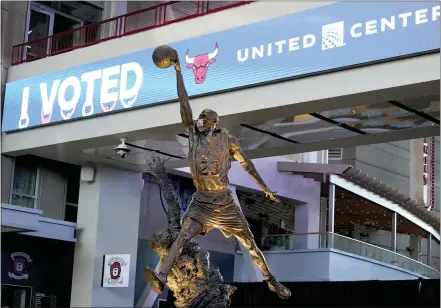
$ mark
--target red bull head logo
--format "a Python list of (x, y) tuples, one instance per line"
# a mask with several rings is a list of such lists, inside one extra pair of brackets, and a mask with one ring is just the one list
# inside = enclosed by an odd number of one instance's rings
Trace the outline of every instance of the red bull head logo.
[(203, 54), (193, 57), (188, 56), (188, 49), (186, 56), (187, 68), (192, 69), (194, 73), (195, 79), (195, 83), (198, 84), (204, 83), (208, 69), (210, 64), (214, 63), (216, 61), (215, 57), (217, 56), (218, 52), (218, 44), (216, 43), (214, 52)]

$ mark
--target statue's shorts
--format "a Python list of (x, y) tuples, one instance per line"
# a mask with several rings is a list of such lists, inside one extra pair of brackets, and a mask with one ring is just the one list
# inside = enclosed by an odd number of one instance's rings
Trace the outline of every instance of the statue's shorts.
[(233, 236), (252, 239), (253, 237), (245, 217), (239, 205), (235, 203), (233, 196), (230, 190), (219, 192), (195, 192), (189, 206), (182, 219), (189, 217), (202, 224), (204, 231), (199, 235), (204, 235), (214, 229), (218, 229), (228, 238)]

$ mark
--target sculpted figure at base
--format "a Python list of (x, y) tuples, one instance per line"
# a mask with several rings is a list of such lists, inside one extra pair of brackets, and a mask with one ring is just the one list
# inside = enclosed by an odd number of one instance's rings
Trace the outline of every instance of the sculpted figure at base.
[(161, 263), (158, 274), (150, 269), (146, 269), (146, 278), (155, 292), (161, 293), (170, 276), (171, 270), (185, 245), (195, 236), (204, 235), (214, 229), (219, 229), (227, 238), (234, 236), (242, 245), (248, 249), (252, 259), (261, 270), (270, 290), (276, 292), (280, 298), (285, 299), (291, 296), (289, 289), (279, 283), (271, 273), (263, 254), (257, 246), (252, 233), (239, 205), (235, 203), (232, 193), (229, 189), (228, 173), (233, 159), (237, 160), (262, 189), (267, 197), (276, 202), (280, 202), (275, 193), (268, 188), (250, 160), (241, 149), (238, 140), (225, 129), (216, 129), (219, 122), (218, 114), (214, 111), (209, 109), (203, 110), (195, 122), (182, 76), (179, 58), (177, 52), (169, 46), (160, 46), (153, 52), (153, 61), (158, 67), (163, 68), (174, 66), (177, 79), (177, 90), (180, 103), (180, 111), (183, 124), (189, 135), (189, 160), (191, 172), (196, 191), (188, 208), (182, 219), (181, 230), (172, 245), (166, 258)]
[[(173, 293), (176, 299), (175, 303), (175, 307), (230, 307), (230, 295), (237, 289), (233, 286), (224, 284), (223, 278), (218, 268), (210, 265), (208, 252), (200, 249), (198, 244), (190, 240), (182, 251), (172, 267), (167, 279), (166, 284)], [(145, 171), (156, 177), (168, 206), (168, 228), (154, 233), (149, 242), (154, 250), (159, 256), (162, 263), (167, 257), (171, 246), (176, 239), (180, 231), (180, 209), (179, 198), (176, 196), (172, 182), (167, 176), (164, 166), (164, 161), (156, 157), (152, 157), (148, 162), (149, 169)], [(147, 276), (150, 271), (146, 270)]]

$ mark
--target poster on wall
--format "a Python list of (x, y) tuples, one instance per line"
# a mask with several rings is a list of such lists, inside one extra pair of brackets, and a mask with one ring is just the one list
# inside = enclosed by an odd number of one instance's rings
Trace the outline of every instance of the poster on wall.
[(129, 283), (130, 259), (130, 254), (120, 254), (116, 255), (104, 255), (103, 260), (104, 258), (103, 270), (102, 287), (109, 288), (124, 287), (128, 287)]
[(10, 255), (10, 257), (13, 263), (12, 272), (8, 272), (7, 275), (9, 278), (17, 280), (26, 280), (30, 278), (27, 270), (28, 266), (28, 264), (32, 262), (33, 261), (29, 255), (23, 252), (15, 252)]

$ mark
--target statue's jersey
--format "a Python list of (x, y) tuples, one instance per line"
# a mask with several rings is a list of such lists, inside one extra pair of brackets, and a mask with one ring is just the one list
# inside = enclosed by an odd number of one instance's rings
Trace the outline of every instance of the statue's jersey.
[(214, 228), (219, 229), (227, 238), (233, 235), (242, 236), (253, 236), (249, 230), (248, 225), (239, 205), (235, 203), (233, 195), (228, 187), (229, 183), (228, 172), (231, 166), (234, 137), (230, 136), (226, 129), (218, 130), (210, 139), (195, 128), (189, 131), (189, 159), (190, 167), (196, 191), (193, 195), (192, 200), (182, 219), (185, 220), (187, 216), (201, 223), (203, 227), (203, 232), (199, 235), (204, 235)]
[(219, 192), (225, 192), (228, 188), (229, 183), (228, 176), (228, 172), (231, 166), (230, 139), (229, 133), (226, 129), (222, 129), (214, 134), (213, 136), (209, 137), (201, 133), (194, 127), (189, 133), (189, 162), (194, 184), (198, 192), (204, 194), (205, 191), (207, 194)]

